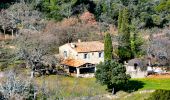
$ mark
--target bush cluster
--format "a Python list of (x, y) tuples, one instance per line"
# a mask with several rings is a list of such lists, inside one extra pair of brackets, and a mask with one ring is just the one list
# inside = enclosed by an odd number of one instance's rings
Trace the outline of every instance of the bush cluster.
[(146, 100), (170, 100), (170, 90), (156, 90), (156, 91), (152, 93), (152, 95)]

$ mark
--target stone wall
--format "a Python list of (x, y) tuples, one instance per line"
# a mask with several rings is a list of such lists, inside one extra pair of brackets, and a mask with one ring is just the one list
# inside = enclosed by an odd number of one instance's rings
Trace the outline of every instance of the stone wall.
[(148, 71), (141, 71), (139, 67), (138, 66), (136, 70), (134, 66), (129, 66), (125, 65), (126, 69), (126, 73), (130, 75), (132, 79), (133, 78), (142, 78), (146, 77), (148, 73), (146, 72)]

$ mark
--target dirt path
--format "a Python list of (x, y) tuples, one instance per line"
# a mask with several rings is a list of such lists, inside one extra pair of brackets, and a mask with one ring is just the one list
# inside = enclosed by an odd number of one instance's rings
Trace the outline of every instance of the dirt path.
[(146, 77), (148, 78), (170, 78), (170, 73), (165, 73), (167, 74), (162, 74), (150, 75)]

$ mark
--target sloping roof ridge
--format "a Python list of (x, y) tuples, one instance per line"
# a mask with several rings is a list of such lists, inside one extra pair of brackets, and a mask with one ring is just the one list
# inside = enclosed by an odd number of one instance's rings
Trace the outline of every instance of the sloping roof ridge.
[(83, 41), (81, 42), (70, 42), (73, 43), (89, 43), (98, 42), (103, 43), (99, 41)]
[[(103, 51), (104, 49), (104, 44), (102, 42), (98, 41), (86, 41), (82, 42), (77, 42), (67, 43), (64, 45), (68, 46), (73, 50), (80, 53), (83, 52), (81, 53), (86, 52), (90, 52)], [(74, 46), (75, 44), (75, 47), (73, 47), (72, 48), (72, 43), (73, 45)]]
[(63, 45), (70, 45), (72, 43), (76, 43), (74, 44), (81, 43), (91, 43), (96, 42), (103, 43), (100, 41), (95, 40), (97, 41), (87, 41), (75, 42), (66, 43)]

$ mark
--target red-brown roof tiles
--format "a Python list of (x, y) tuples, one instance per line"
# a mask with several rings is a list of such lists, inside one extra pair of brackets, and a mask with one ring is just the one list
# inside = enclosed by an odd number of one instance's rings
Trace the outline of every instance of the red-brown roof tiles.
[(104, 44), (98, 41), (92, 41), (90, 42), (84, 42), (72, 43), (72, 44), (76, 46), (74, 47), (72, 47), (70, 42), (69, 45), (72, 49), (73, 49), (79, 53), (85, 52), (89, 52), (102, 51), (104, 50)]
[(79, 67), (87, 63), (83, 62), (85, 61), (79, 60), (71, 59), (68, 59), (64, 60), (61, 64), (74, 67)]

